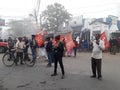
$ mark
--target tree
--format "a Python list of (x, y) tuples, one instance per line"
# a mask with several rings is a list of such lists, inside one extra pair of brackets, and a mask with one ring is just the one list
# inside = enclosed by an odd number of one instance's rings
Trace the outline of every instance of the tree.
[(71, 14), (67, 12), (68, 11), (64, 8), (65, 7), (60, 4), (56, 3), (53, 5), (48, 5), (46, 10), (43, 11), (41, 15), (41, 22), (42, 20), (41, 24), (42, 28), (44, 28), (49, 31), (52, 31), (57, 32), (58, 31), (60, 26), (67, 20), (70, 18)]

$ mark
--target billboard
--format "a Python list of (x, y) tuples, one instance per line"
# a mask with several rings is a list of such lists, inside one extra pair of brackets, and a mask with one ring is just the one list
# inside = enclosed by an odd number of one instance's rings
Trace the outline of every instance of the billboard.
[(110, 15), (108, 17), (112, 19), (112, 23), (113, 25), (117, 25), (118, 17)]
[(114, 31), (119, 30), (117, 25), (118, 19), (118, 17), (110, 15), (107, 17), (111, 18), (112, 22), (112, 24), (110, 28), (110, 33), (112, 32), (116, 32)]
[(5, 26), (5, 19), (0, 19), (0, 26)]

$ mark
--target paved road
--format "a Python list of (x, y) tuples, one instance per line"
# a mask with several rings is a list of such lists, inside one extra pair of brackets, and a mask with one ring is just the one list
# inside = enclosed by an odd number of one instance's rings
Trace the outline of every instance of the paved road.
[[(76, 58), (72, 57), (65, 57), (64, 59), (64, 63), (66, 74), (66, 75), (65, 79), (61, 79), (61, 75), (60, 68), (58, 68), (58, 76), (53, 77), (49, 76), (53, 73), (53, 67), (47, 68), (46, 65), (48, 63), (43, 60), (38, 60), (36, 65), (33, 67), (28, 67), (24, 65), (20, 65), (11, 67), (5, 67), (0, 61), (0, 90), (120, 90), (120, 54), (115, 55), (111, 55), (107, 53), (104, 53), (103, 56), (102, 72), (103, 76), (103, 80), (94, 79), (90, 78), (91, 72), (90, 65), (90, 61), (91, 53), (78, 53), (78, 55)], [(2, 54), (1, 53), (0, 58), (2, 58)]]

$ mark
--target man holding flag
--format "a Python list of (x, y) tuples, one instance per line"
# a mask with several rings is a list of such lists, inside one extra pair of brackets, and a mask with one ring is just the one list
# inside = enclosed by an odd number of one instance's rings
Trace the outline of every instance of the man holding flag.
[(93, 76), (92, 74), (91, 78), (96, 78), (96, 72), (97, 70), (98, 79), (102, 79), (101, 70), (102, 54), (102, 52), (105, 48), (105, 45), (103, 40), (100, 39), (101, 35), (100, 37), (100, 34), (96, 34), (95, 39), (92, 44), (93, 48), (92, 53), (91, 64), (92, 72)]

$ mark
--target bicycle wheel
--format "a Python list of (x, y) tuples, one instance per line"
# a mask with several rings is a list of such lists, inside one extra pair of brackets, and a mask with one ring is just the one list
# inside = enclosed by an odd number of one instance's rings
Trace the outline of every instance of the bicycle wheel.
[(28, 53), (28, 58), (24, 60), (26, 65), (30, 67), (34, 66), (35, 65), (35, 61), (33, 61), (33, 59), (32, 54)]
[(5, 66), (9, 67), (13, 65), (14, 63), (15, 57), (10, 57), (10, 53), (5, 53), (2, 58), (2, 61)]

